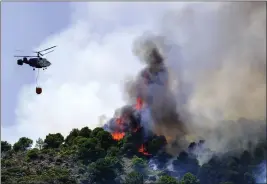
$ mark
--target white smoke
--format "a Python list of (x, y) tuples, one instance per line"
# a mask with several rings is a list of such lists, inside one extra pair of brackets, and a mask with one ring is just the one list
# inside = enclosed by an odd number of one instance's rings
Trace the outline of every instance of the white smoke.
[[(175, 109), (187, 127), (187, 134), (206, 139), (206, 145), (216, 152), (222, 152), (234, 149), (245, 149), (249, 142), (257, 142), (259, 138), (264, 138), (266, 134), (264, 130), (266, 117), (266, 41), (266, 7), (264, 2), (235, 2), (231, 3), (208, 3), (190, 4), (180, 11), (169, 12), (164, 18), (160, 34), (145, 34), (138, 38), (139, 48), (134, 50), (147, 66), (145, 70), (159, 71), (162, 65), (151, 62), (151, 50), (156, 47), (163, 55), (165, 68), (168, 75), (167, 80), (168, 85), (163, 87), (154, 83), (149, 86), (148, 96), (153, 96), (152, 117), (156, 120), (155, 125), (161, 121), (165, 125), (160, 127), (160, 133), (167, 135), (179, 134), (174, 124), (180, 124), (170, 115)], [(140, 95), (132, 89), (137, 89), (138, 80), (128, 92), (130, 97)], [(164, 119), (167, 114), (169, 118)]]

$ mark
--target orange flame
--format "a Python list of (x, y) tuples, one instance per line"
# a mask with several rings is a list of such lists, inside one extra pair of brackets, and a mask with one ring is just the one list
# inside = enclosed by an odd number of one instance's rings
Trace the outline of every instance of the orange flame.
[(124, 132), (116, 132), (112, 133), (112, 135), (113, 139), (118, 141), (122, 139), (124, 139), (122, 138), (126, 135), (125, 134)]
[(136, 109), (139, 110), (143, 107), (143, 101), (139, 96), (136, 100)]
[[(124, 134), (126, 133), (117, 131), (115, 132), (114, 132), (111, 134), (113, 138), (113, 139), (118, 141), (122, 139), (124, 139), (122, 138), (126, 135)], [(120, 117), (116, 119), (116, 124), (120, 126), (119, 127), (123, 125), (123, 118)]]
[(152, 155), (150, 154), (147, 152), (146, 151), (146, 150), (143, 144), (142, 144), (138, 151), (139, 152), (145, 155)]

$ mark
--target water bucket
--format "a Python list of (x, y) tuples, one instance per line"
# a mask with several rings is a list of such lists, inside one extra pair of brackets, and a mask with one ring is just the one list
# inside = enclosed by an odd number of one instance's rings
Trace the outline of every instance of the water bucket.
[(36, 87), (36, 94), (41, 94), (42, 92), (42, 88), (38, 87)]

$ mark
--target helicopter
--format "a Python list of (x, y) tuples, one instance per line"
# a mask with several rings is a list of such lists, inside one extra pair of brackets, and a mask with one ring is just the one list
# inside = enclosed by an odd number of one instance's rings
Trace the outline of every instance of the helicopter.
[[(53, 46), (43, 50), (35, 52), (33, 53), (37, 53), (37, 56), (13, 56), (16, 57), (22, 57), (22, 59), (18, 59), (17, 62), (18, 65), (28, 64), (29, 66), (33, 67), (33, 70), (35, 70), (35, 68), (39, 68), (37, 69), (43, 68), (43, 70), (47, 69), (51, 64), (47, 59), (42, 57), (43, 56), (49, 53), (55, 51), (53, 50), (49, 51), (45, 53), (41, 53), (43, 52), (51, 49), (56, 47), (57, 46)], [(29, 58), (31, 59), (28, 59)]]

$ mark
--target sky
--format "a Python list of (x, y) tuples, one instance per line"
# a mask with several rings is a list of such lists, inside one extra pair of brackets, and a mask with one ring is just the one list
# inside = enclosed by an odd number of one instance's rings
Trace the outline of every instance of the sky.
[[(100, 125), (101, 117), (111, 118), (115, 110), (126, 104), (126, 94), (123, 89), (125, 81), (134, 77), (145, 65), (133, 52), (133, 45), (138, 37), (147, 33), (162, 33), (177, 45), (181, 46), (182, 58), (175, 53), (173, 58), (166, 59), (166, 64), (175, 64), (167, 69), (173, 69), (173, 80), (181, 80), (177, 73), (183, 73), (182, 78), (193, 85), (195, 89), (188, 99), (187, 109), (201, 127), (209, 128), (221, 124), (217, 120), (227, 116), (231, 118), (245, 117), (254, 118), (265, 118), (266, 103), (264, 103), (266, 88), (263, 68), (266, 64), (265, 51), (266, 45), (264, 41), (266, 30), (264, 25), (266, 9), (259, 4), (244, 3), (233, 6), (229, 3), (119, 3), (115, 2), (109, 3), (78, 2), (74, 3), (55, 3), (3, 3), (2, 8), (2, 30), (1, 34), (2, 40), (2, 76), (1, 81), (2, 99), (1, 103), (2, 111), (1, 121), (2, 139), (14, 143), (23, 135), (37, 141), (39, 137), (43, 138), (50, 133), (61, 133), (65, 136), (74, 128), (80, 128), (87, 126), (92, 129)], [(25, 50), (27, 55), (33, 50), (40, 50), (55, 45), (59, 46), (46, 57), (52, 64), (46, 71), (40, 71), (38, 84), (44, 90), (40, 96), (35, 93), (36, 82), (35, 81), (36, 74), (28, 65), (18, 66), (14, 57), (15, 49)], [(212, 123), (208, 121), (199, 122), (200, 115), (210, 119)], [(213, 97), (209, 98), (212, 91)]]
[[(132, 53), (132, 41), (143, 32), (154, 29), (155, 22), (162, 13), (168, 9), (173, 8), (172, 4), (155, 3), (149, 5), (145, 3), (69, 3), (39, 2), (37, 3), (3, 3), (1, 12), (2, 40), (2, 71), (1, 84), (2, 99), (1, 103), (2, 109), (1, 123), (2, 129), (2, 138), (14, 144), (21, 136), (26, 136), (35, 140), (39, 137), (44, 138), (47, 134), (60, 132), (64, 135), (68, 134), (72, 128), (80, 128), (86, 126), (93, 128), (99, 125), (99, 117), (103, 115), (111, 117), (115, 109), (121, 106), (124, 102), (122, 91), (122, 83), (125, 78), (133, 76), (143, 66)], [(39, 84), (43, 89), (43, 94), (35, 95), (35, 81), (36, 73), (28, 66), (18, 66), (13, 54), (30, 54), (30, 51), (42, 49), (58, 44), (56, 51), (46, 56), (53, 64), (45, 71), (40, 71)], [(176, 8), (182, 7), (182, 3), (177, 3)], [(22, 50), (26, 52), (17, 52), (16, 49)]]
[[(1, 16), (1, 52), (1, 65), (2, 69), (1, 76), (1, 81), (2, 89), (1, 87), (2, 98), (1, 102), (2, 110), (1, 122), (3, 127), (7, 127), (13, 125), (15, 122), (16, 117), (15, 110), (20, 90), (23, 85), (35, 82), (35, 75), (31, 68), (23, 66), (19, 67), (16, 63), (16, 58), (12, 57), (15, 55), (33, 55), (32, 51), (40, 44), (42, 40), (67, 26), (69, 17), (70, 8), (68, 3), (39, 3), (25, 2), (21, 3), (17, 2), (3, 2), (1, 6), (2, 7)], [(60, 9), (60, 14), (57, 13)]]

